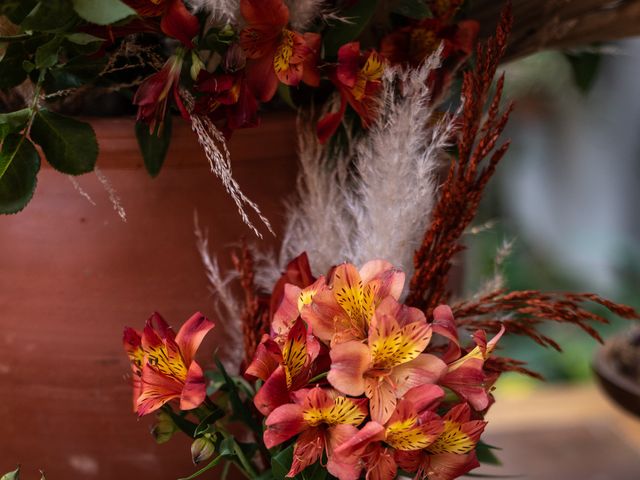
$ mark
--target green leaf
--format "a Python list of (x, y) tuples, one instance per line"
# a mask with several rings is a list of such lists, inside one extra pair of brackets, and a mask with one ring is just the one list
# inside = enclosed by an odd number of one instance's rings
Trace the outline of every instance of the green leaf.
[(502, 463), (495, 454), (492, 450), (500, 450), (497, 448), (489, 445), (482, 442), (479, 442), (476, 448), (476, 453), (479, 463), (500, 466), (502, 465)]
[(40, 32), (58, 32), (63, 31), (71, 27), (78, 21), (78, 17), (73, 10), (69, 0), (41, 0), (28, 14), (21, 23), (22, 30), (30, 30)]
[(139, 147), (143, 157), (145, 166), (151, 177), (156, 177), (159, 173), (166, 157), (171, 140), (172, 134), (172, 115), (167, 111), (163, 125), (156, 128), (155, 132), (151, 133), (147, 124), (138, 121), (135, 126), (135, 131)]
[(54, 168), (63, 173), (74, 175), (90, 172), (94, 169), (98, 153), (98, 146), (94, 130), (88, 123), (83, 122), (48, 111), (43, 110), (36, 113), (31, 129), (31, 138), (41, 146), (47, 160)]
[(16, 86), (22, 83), (27, 77), (27, 73), (23, 68), (23, 61), (27, 54), (22, 43), (10, 43), (0, 61), (0, 89), (8, 89)]
[(6, 165), (4, 174), (0, 180), (0, 214), (13, 214), (22, 210), (32, 198), (37, 182), (37, 174), (40, 168), (40, 158), (33, 144), (24, 135), (10, 134), (5, 138), (0, 151), (0, 165)]
[(351, 7), (346, 9), (341, 15), (348, 18), (351, 23), (344, 23), (329, 29), (323, 39), (325, 51), (327, 57), (335, 57), (340, 47), (356, 39), (362, 32), (373, 16), (378, 6), (379, 0), (370, 0), (368, 1), (360, 1)]
[(301, 472), (299, 476), (300, 476), (302, 480), (325, 480), (328, 473), (325, 467), (322, 466), (321, 462), (316, 462), (316, 463), (308, 467)]
[(103, 70), (106, 60), (104, 57), (96, 58), (76, 57), (65, 64), (57, 66), (48, 70), (43, 86), (46, 92), (54, 92), (71, 88), (76, 88), (95, 81), (99, 74)]
[(293, 444), (272, 457), (271, 464), (271, 469), (275, 480), (284, 480), (291, 467), (293, 459)]
[(190, 476), (179, 479), (180, 480), (191, 480), (196, 478), (209, 470), (213, 468), (224, 458), (220, 455), (212, 460), (208, 465), (191, 475)]
[(589, 92), (593, 86), (600, 70), (601, 58), (601, 54), (590, 52), (582, 52), (580, 53), (567, 53), (565, 55), (572, 69), (574, 80), (581, 92), (585, 94)]
[(222, 409), (215, 407), (217, 408), (204, 418), (197, 427), (194, 433), (194, 437), (198, 437), (207, 433), (213, 433), (215, 430), (212, 425), (214, 423), (218, 420), (224, 417), (225, 413)]
[(105, 40), (87, 33), (77, 32), (76, 33), (68, 34), (64, 37), (69, 41), (75, 44), (82, 45), (87, 45), (96, 42), (104, 42)]
[(298, 110), (291, 96), (291, 90), (289, 86), (283, 83), (279, 83), (278, 89), (278, 93), (281, 99), (290, 107), (295, 110)]
[(0, 4), (0, 14), (8, 17), (11, 22), (17, 25), (20, 25), (24, 19), (35, 6), (38, 0), (3, 0)]
[(20, 466), (18, 466), (16, 470), (7, 473), (3, 475), (0, 479), (1, 480), (19, 480)]
[(36, 49), (35, 62), (36, 67), (40, 69), (49, 68), (57, 64), (58, 62), (59, 51), (64, 37), (56, 36)]
[[(31, 116), (31, 110), (27, 108), (8, 113), (0, 114), (0, 140), (1, 140), (11, 133), (19, 133), (25, 128)], [(4, 172), (0, 164), (0, 179)]]
[(262, 426), (256, 422), (255, 418), (250, 414), (250, 409), (245, 406), (240, 398), (238, 386), (228, 374), (225, 369), (222, 363), (216, 358), (215, 360), (218, 370), (222, 373), (225, 380), (225, 386), (228, 391), (230, 401), (232, 406), (234, 419), (235, 418), (242, 421), (246, 425), (256, 432), (262, 432)]
[(424, 0), (398, 0), (393, 7), (392, 12), (407, 17), (420, 20), (432, 16), (429, 8)]
[(120, 0), (72, 0), (74, 9), (80, 17), (90, 22), (100, 25), (106, 25), (114, 23), (136, 14), (134, 10)]

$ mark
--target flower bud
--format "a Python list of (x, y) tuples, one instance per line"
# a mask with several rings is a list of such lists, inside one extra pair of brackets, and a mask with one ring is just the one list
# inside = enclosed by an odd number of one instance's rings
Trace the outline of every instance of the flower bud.
[(6, 473), (1, 478), (0, 476), (0, 480), (18, 480), (20, 476), (20, 466), (18, 466), (14, 471)]
[(205, 66), (203, 62), (195, 51), (192, 51), (191, 54), (192, 60), (192, 64), (190, 69), (190, 73), (192, 80), (196, 81), (201, 70), (205, 68)]
[(207, 460), (212, 457), (215, 452), (215, 446), (210, 434), (206, 434), (205, 436), (198, 438), (192, 443), (191, 447), (191, 451), (192, 459), (195, 465)]
[(162, 444), (167, 442), (177, 430), (177, 428), (175, 424), (171, 418), (167, 413), (161, 411), (157, 413), (156, 418), (157, 419), (155, 425), (151, 429), (151, 433), (155, 440), (158, 444)]

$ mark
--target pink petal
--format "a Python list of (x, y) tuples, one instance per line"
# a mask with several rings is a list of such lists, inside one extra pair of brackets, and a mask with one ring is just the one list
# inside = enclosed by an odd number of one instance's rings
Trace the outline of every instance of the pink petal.
[(384, 440), (385, 436), (385, 427), (382, 425), (374, 421), (370, 421), (361, 429), (353, 434), (342, 444), (336, 447), (335, 452), (340, 455), (345, 456), (361, 456), (365, 448), (370, 444), (374, 442)]
[(314, 334), (320, 339), (326, 342), (331, 340), (335, 331), (335, 324), (334, 320), (337, 316), (344, 315), (344, 312), (336, 302), (332, 290), (328, 287), (324, 287), (317, 293), (314, 296), (311, 304), (304, 306), (301, 313), (301, 317), (309, 324)]
[(452, 310), (448, 305), (440, 305), (434, 309), (432, 326), (434, 333), (438, 334), (445, 337), (451, 342), (448, 350), (444, 355), (443, 359), (446, 363), (450, 363), (460, 357), (460, 347), (459, 340), (454, 317)]
[(286, 336), (294, 323), (299, 316), (298, 305), (298, 299), (302, 291), (300, 287), (290, 284), (284, 284), (284, 295), (280, 304), (273, 316), (271, 327), (272, 333), (276, 336)]
[(357, 341), (350, 341), (336, 345), (331, 349), (330, 354), (332, 363), (328, 376), (328, 380), (331, 385), (342, 393), (353, 396), (358, 396), (363, 394), (365, 390), (365, 383), (364, 374), (369, 368), (371, 361), (369, 350), (367, 346)]
[(470, 358), (453, 371), (449, 371), (441, 380), (441, 384), (448, 387), (470, 403), (476, 411), (482, 411), (489, 406), (489, 397), (484, 386), (485, 378), (483, 370), (483, 361), (477, 358)]
[(474, 451), (467, 454), (462, 455), (451, 453), (445, 453), (428, 456), (428, 463), (424, 468), (428, 475), (429, 480), (454, 480), (460, 477), (474, 469), (480, 466)]
[(382, 377), (380, 378), (366, 378), (366, 389), (365, 393), (370, 402), (369, 404), (372, 420), (381, 424), (385, 424), (389, 419), (395, 410), (397, 401), (396, 396), (396, 390), (389, 382), (387, 378)]
[(409, 389), (422, 385), (426, 383), (433, 384), (437, 383), (447, 370), (447, 365), (436, 356), (429, 354), (421, 354), (415, 359), (407, 363), (398, 366), (393, 369), (391, 373), (391, 377), (396, 387), (396, 393), (398, 397), (402, 397)]
[(303, 409), (299, 404), (289, 404), (281, 405), (270, 413), (266, 420), (266, 427), (263, 436), (264, 441), (267, 448), (272, 448), (282, 443), (303, 431), (307, 426), (303, 416)]
[(359, 42), (351, 42), (340, 47), (338, 54), (337, 79), (344, 85), (348, 87), (352, 87), (355, 85), (358, 73), (360, 69), (360, 46)]
[(205, 335), (214, 327), (214, 323), (209, 320), (199, 312), (189, 318), (182, 326), (178, 332), (175, 340), (179, 347), (186, 365), (190, 364)]
[(353, 425), (341, 424), (329, 428), (327, 438), (327, 470), (333, 476), (341, 480), (358, 480), (362, 468), (359, 456), (340, 454), (336, 452), (338, 448), (359, 432)]
[(380, 281), (380, 287), (377, 293), (377, 297), (381, 300), (387, 296), (391, 296), (397, 300), (401, 296), (405, 280), (405, 273), (397, 269), (390, 263), (384, 260), (372, 260), (363, 265), (359, 272), (362, 280), (364, 284), (377, 280)]
[(282, 360), (280, 349), (273, 339), (272, 339), (265, 333), (261, 342), (256, 349), (252, 362), (245, 371), (245, 375), (253, 376), (262, 380), (265, 382), (278, 367)]
[(277, 91), (278, 83), (278, 79), (274, 70), (273, 63), (273, 55), (269, 54), (259, 58), (247, 61), (246, 73), (247, 83), (251, 91), (259, 101), (264, 102), (271, 100)]
[(181, 41), (186, 46), (191, 49), (194, 45), (193, 38), (198, 35), (200, 28), (198, 19), (187, 10), (183, 0), (169, 0), (167, 9), (164, 14), (161, 21), (161, 29), (166, 34)]
[(322, 455), (325, 448), (324, 432), (317, 428), (311, 428), (304, 431), (295, 443), (293, 454), (293, 459), (290, 471), (287, 473), (286, 477), (293, 478), (306, 468), (311, 465), (322, 459)]
[(443, 389), (439, 386), (434, 384), (425, 384), (410, 389), (404, 394), (403, 399), (405, 401), (410, 402), (418, 413), (428, 410), (434, 409), (444, 397), (445, 393)]
[(397, 465), (391, 449), (385, 448), (378, 446), (370, 452), (367, 464), (369, 468), (367, 472), (367, 480), (395, 480), (397, 473)]

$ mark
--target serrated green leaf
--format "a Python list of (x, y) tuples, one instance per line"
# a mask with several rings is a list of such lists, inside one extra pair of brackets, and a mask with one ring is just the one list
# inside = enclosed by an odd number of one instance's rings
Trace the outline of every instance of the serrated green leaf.
[(360, 1), (351, 7), (346, 9), (341, 15), (349, 19), (351, 23), (343, 23), (328, 30), (323, 39), (324, 47), (327, 57), (335, 57), (340, 47), (357, 39), (373, 16), (378, 6), (379, 0), (371, 0), (367, 1)]
[(291, 467), (293, 459), (293, 444), (272, 457), (271, 462), (271, 469), (273, 476), (275, 480), (284, 480)]
[(35, 66), (40, 69), (49, 68), (58, 63), (59, 52), (63, 39), (61, 36), (55, 36), (54, 38), (38, 47), (35, 56)]
[(40, 145), (48, 162), (58, 171), (72, 175), (77, 175), (89, 172), (94, 169), (98, 154), (98, 145), (94, 130), (90, 124), (52, 112), (43, 110), (36, 113), (31, 129), (31, 138)]
[(70, 0), (41, 0), (36, 5), (23, 20), (20, 24), (23, 30), (28, 30), (40, 32), (59, 32), (68, 29), (78, 21), (78, 17), (73, 10)]
[(66, 40), (70, 41), (72, 43), (80, 45), (87, 45), (96, 42), (103, 42), (106, 40), (87, 33), (77, 32), (75, 33), (65, 35)]
[(120, 0), (72, 0), (74, 9), (81, 18), (95, 24), (102, 25), (106, 25), (114, 23), (136, 14), (134, 10)]
[(7, 164), (4, 174), (0, 180), (0, 214), (13, 214), (22, 210), (32, 198), (37, 182), (37, 174), (40, 168), (40, 158), (33, 144), (24, 135), (10, 134), (4, 139), (0, 153), (0, 164)]
[[(0, 140), (4, 139), (8, 135), (12, 133), (20, 133), (26, 126), (31, 116), (31, 110), (27, 108), (3, 114), (0, 114)], [(2, 164), (0, 164), (0, 179), (4, 172)]]
[(12, 88), (22, 83), (27, 77), (27, 73), (23, 68), (23, 60), (27, 54), (22, 43), (10, 43), (0, 61), (0, 89), (7, 89)]
[(168, 151), (170, 145), (172, 134), (172, 115), (167, 111), (162, 127), (158, 127), (155, 132), (151, 133), (147, 124), (138, 121), (135, 125), (135, 132), (138, 143), (144, 162), (147, 171), (151, 177), (156, 177), (160, 172)]

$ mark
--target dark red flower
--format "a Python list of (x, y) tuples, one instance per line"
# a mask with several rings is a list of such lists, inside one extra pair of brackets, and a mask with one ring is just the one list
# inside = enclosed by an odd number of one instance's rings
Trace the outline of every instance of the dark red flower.
[(302, 34), (289, 29), (289, 10), (282, 0), (241, 0), (240, 5), (242, 15), (247, 23), (240, 35), (240, 43), (247, 56), (247, 78), (249, 86), (260, 101), (269, 101), (275, 94), (279, 82), (295, 87), (302, 81), (316, 87), (319, 83), (319, 74), (316, 66), (320, 43), (320, 35), (313, 33)]
[(176, 105), (184, 118), (188, 119), (189, 115), (181, 100), (179, 93), (179, 85), (180, 75), (183, 63), (183, 52), (180, 51), (169, 58), (161, 70), (145, 79), (138, 89), (133, 99), (133, 103), (138, 106), (137, 121), (141, 121), (148, 124), (151, 132), (155, 132), (158, 127), (161, 128), (166, 115), (167, 106), (171, 94), (172, 95)]
[(383, 58), (375, 51), (361, 52), (359, 42), (352, 42), (341, 47), (338, 52), (338, 63), (335, 69), (329, 75), (331, 80), (337, 88), (340, 94), (341, 100), (340, 109), (336, 112), (330, 113), (321, 118), (317, 126), (317, 132), (320, 142), (323, 143), (334, 134), (343, 118), (348, 104), (357, 112), (364, 128), (368, 128), (375, 119), (377, 102), (376, 97), (381, 87), (381, 79), (385, 64)]
[(125, 2), (137, 12), (139, 16), (151, 18), (160, 17), (160, 25), (162, 32), (169, 36), (180, 40), (187, 48), (194, 48), (193, 38), (198, 35), (200, 27), (198, 19), (189, 11), (182, 0), (125, 0)]

